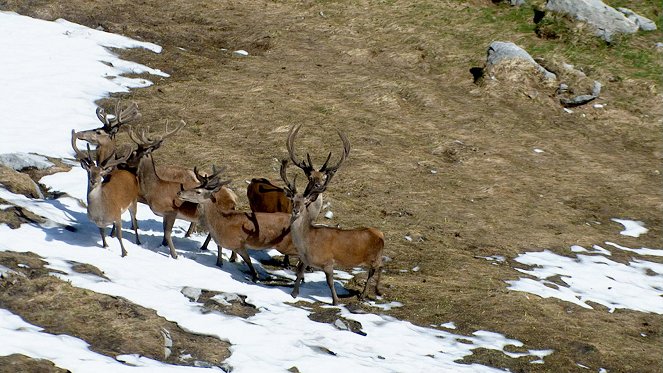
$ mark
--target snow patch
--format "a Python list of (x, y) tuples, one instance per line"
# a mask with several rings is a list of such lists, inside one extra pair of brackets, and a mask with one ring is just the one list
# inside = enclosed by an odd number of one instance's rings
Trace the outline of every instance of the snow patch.
[(637, 221), (621, 219), (614, 218), (610, 220), (618, 223), (623, 225), (625, 229), (619, 233), (626, 236), (637, 237), (648, 232), (648, 229), (644, 227), (644, 223), (640, 221)]

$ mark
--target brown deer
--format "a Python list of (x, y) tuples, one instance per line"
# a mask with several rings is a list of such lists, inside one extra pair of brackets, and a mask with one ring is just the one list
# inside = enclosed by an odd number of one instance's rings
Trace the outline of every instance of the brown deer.
[[(123, 128), (123, 125), (141, 118), (141, 114), (139, 113), (137, 103), (134, 102), (125, 108), (121, 110), (121, 101), (117, 100), (113, 113), (109, 115), (103, 108), (99, 107), (96, 111), (97, 118), (102, 122), (103, 126), (96, 129), (76, 132), (76, 138), (97, 146), (96, 150), (99, 154), (100, 159), (106, 159), (111, 153), (125, 154), (131, 150), (125, 148), (119, 149), (116, 144), (116, 134)], [(157, 171), (164, 180), (175, 181), (183, 184), (188, 187), (195, 187), (198, 182), (191, 170), (183, 167), (173, 165), (161, 166), (157, 166)], [(237, 198), (230, 189), (224, 188), (219, 191), (219, 200), (226, 204), (232, 205), (232, 209), (236, 204)], [(137, 166), (137, 161), (133, 167), (128, 165), (132, 163), (131, 159), (125, 164), (120, 164), (119, 167), (130, 171), (136, 174)], [(195, 223), (192, 223), (184, 237), (189, 237), (195, 228)], [(139, 149), (134, 150), (134, 159), (136, 154), (141, 154), (140, 146)], [(205, 250), (210, 237), (200, 249)], [(144, 203), (143, 199), (139, 197), (139, 202)]]
[[(268, 180), (263, 178), (253, 178), (247, 188), (247, 196), (251, 210), (254, 212), (280, 212), (291, 213), (292, 209), (292, 203), (285, 190), (275, 185)], [(320, 169), (316, 170), (311, 160), (309, 153), (307, 153), (307, 161), (300, 161), (296, 154), (294, 147), (294, 142), (302, 125), (296, 125), (290, 128), (287, 139), (286, 145), (291, 161), (304, 172), (308, 180), (307, 188), (322, 185), (327, 178), (331, 179), (338, 168), (348, 155), (350, 150), (350, 145), (346, 136), (340, 132), (338, 132), (343, 144), (343, 154), (338, 163), (334, 166), (327, 166), (332, 154), (333, 153), (329, 153), (324, 163)], [(322, 208), (323, 202), (322, 196), (320, 196), (307, 208), (314, 221), (319, 214)], [(283, 263), (285, 267), (289, 267), (289, 258), (286, 254)]]
[(222, 266), (221, 247), (231, 250), (242, 258), (249, 268), (254, 282), (258, 280), (258, 276), (248, 254), (247, 249), (260, 250), (273, 248), (286, 255), (292, 255), (297, 253), (290, 237), (289, 230), (290, 214), (277, 212), (273, 213), (230, 211), (220, 209), (216, 204), (214, 193), (222, 186), (228, 183), (228, 181), (221, 182), (217, 177), (210, 177), (199, 175), (200, 185), (195, 188), (187, 190), (182, 189), (179, 194), (180, 198), (185, 201), (198, 204), (200, 223), (207, 228), (218, 246), (217, 266)]
[[(307, 207), (316, 199), (318, 195), (326, 190), (332, 175), (328, 175), (322, 184), (314, 185), (309, 184), (303, 194), (297, 194), (295, 180), (291, 183), (283, 171), (281, 175), (288, 193), (292, 197), (293, 205), (291, 220), (290, 233), (300, 259), (297, 269), (297, 276), (291, 296), (297, 297), (306, 266), (322, 269), (325, 273), (327, 282), (332, 294), (333, 304), (338, 304), (338, 298), (333, 283), (333, 270), (335, 265), (343, 267), (368, 266), (369, 270), (365, 286), (358, 298), (365, 298), (371, 278), (375, 277), (375, 290), (376, 296), (380, 294), (378, 286), (380, 278), (384, 245), (384, 234), (375, 228), (342, 229), (324, 226), (312, 225), (313, 219)], [(344, 161), (344, 156), (335, 169)]]
[(96, 129), (80, 131), (75, 133), (76, 139), (84, 140), (93, 145), (97, 146), (96, 151), (98, 154), (98, 159), (107, 159), (113, 153), (125, 155), (128, 150), (116, 148), (116, 135), (120, 130), (123, 125), (129, 122), (137, 120), (141, 117), (136, 103), (134, 102), (125, 108), (121, 110), (121, 101), (118, 100), (112, 115), (108, 115), (104, 108), (98, 107), (96, 111), (97, 118), (102, 122), (103, 126)]
[[(180, 190), (180, 186), (193, 187), (199, 184), (196, 174), (193, 173), (196, 182), (193, 186), (190, 180), (185, 184), (182, 180), (170, 180), (160, 175), (161, 169), (155, 166), (152, 151), (158, 148), (165, 139), (175, 134), (185, 126), (186, 122), (182, 121), (180, 125), (173, 130), (162, 135), (151, 138), (147, 137), (144, 131), (140, 134), (130, 129), (129, 136), (138, 146), (138, 150), (131, 154), (137, 155), (128, 161), (128, 166), (137, 168), (136, 172), (138, 177), (141, 197), (155, 214), (162, 217), (164, 234), (162, 245), (169, 246), (171, 257), (176, 258), (177, 253), (171, 237), (173, 225), (176, 219), (182, 219), (194, 223), (198, 221), (197, 204), (180, 200), (177, 195)], [(233, 210), (236, 205), (236, 195), (230, 189), (223, 187), (216, 192), (217, 202), (223, 209)]]
[(87, 204), (87, 214), (89, 219), (98, 226), (104, 248), (108, 246), (105, 237), (105, 227), (112, 224), (120, 244), (123, 258), (128, 254), (122, 242), (121, 214), (128, 209), (131, 215), (132, 227), (135, 233), (136, 244), (140, 244), (137, 228), (136, 212), (138, 193), (138, 182), (135, 175), (127, 171), (115, 169), (117, 165), (126, 161), (130, 154), (128, 154), (121, 158), (116, 158), (114, 153), (104, 159), (97, 157), (96, 164), (91, 157), (89, 144), (87, 155), (77, 148), (75, 130), (72, 130), (71, 144), (82, 166), (88, 173)]

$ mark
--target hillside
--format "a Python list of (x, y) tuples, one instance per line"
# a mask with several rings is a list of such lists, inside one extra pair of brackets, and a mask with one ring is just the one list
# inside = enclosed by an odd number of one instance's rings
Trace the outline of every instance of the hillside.
[[(330, 150), (336, 158), (342, 149), (335, 129), (346, 133), (353, 149), (325, 194), (335, 217), (321, 222), (349, 227), (373, 226), (385, 232), (387, 262), (383, 276), (384, 301), (404, 304), (383, 313), (427, 328), (454, 321), (458, 332), (468, 336), (478, 330), (489, 330), (523, 342), (527, 350), (554, 350), (542, 366), (530, 364), (531, 357), (514, 359), (492, 349), (478, 349), (463, 361), (516, 371), (582, 371), (577, 364), (610, 372), (655, 371), (661, 367), (661, 310), (609, 307), (589, 296), (585, 307), (553, 297), (545, 298), (508, 288), (527, 271), (545, 267), (545, 262), (525, 262), (521, 254), (546, 251), (577, 260), (571, 247), (611, 249), (610, 260), (623, 265), (640, 260), (662, 266), (662, 258), (607, 246), (606, 241), (634, 249), (661, 249), (663, 220), (660, 75), (663, 53), (654, 46), (662, 37), (661, 31), (641, 32), (607, 44), (560, 20), (559, 38), (539, 38), (530, 6), (513, 7), (488, 1), (362, 1), (352, 2), (312, 1), (104, 2), (100, 1), (32, 2), (0, 1), (0, 9), (48, 20), (59, 18), (163, 46), (159, 55), (144, 49), (116, 49), (120, 57), (162, 70), (171, 77), (137, 74), (155, 84), (116, 96), (137, 102), (143, 116), (138, 126), (163, 131), (166, 122), (187, 121), (187, 127), (155, 153), (156, 163), (208, 168), (213, 164), (224, 166), (243, 209), (248, 209), (244, 181), (259, 176), (278, 181), (278, 160), (286, 156), (285, 139), (290, 126), (303, 123), (297, 147), (301, 155), (307, 151), (319, 165)], [(600, 97), (590, 104), (563, 110), (553, 87), (532, 77), (474, 82), (470, 68), (485, 66), (487, 46), (494, 40), (515, 42), (547, 67), (569, 64), (603, 85)], [(661, 25), (660, 3), (649, 1), (609, 1), (612, 6), (627, 6)], [(615, 218), (642, 221), (649, 232), (638, 237), (625, 236)], [(349, 289), (361, 289), (365, 274), (349, 283)], [(549, 279), (564, 288), (564, 273)], [(663, 274), (650, 269), (646, 274), (658, 282)], [(114, 104), (115, 97), (97, 102), (107, 108)], [(237, 56), (235, 50), (246, 50), (249, 56)], [(120, 141), (130, 142), (123, 132)]]

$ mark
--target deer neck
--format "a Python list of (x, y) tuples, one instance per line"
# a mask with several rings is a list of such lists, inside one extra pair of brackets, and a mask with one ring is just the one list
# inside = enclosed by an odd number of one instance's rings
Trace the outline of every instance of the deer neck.
[(307, 210), (309, 216), (310, 222), (311, 222), (316, 219), (322, 209), (323, 201), (322, 195), (320, 193), (316, 199), (316, 200), (312, 202), (308, 205)]
[(87, 205), (87, 214), (90, 219), (94, 222), (98, 224), (105, 224), (106, 210), (104, 202), (105, 201), (103, 187), (103, 182), (99, 182), (93, 188), (88, 184)]
[(294, 244), (297, 249), (299, 255), (307, 264), (308, 262), (306, 255), (309, 247), (308, 240), (311, 229), (311, 216), (307, 209), (304, 209), (300, 215), (296, 219), (291, 222), (291, 236)]
[(104, 142), (100, 142), (96, 149), (97, 154), (97, 158), (100, 162), (107, 159), (114, 153), (116, 147), (115, 140), (113, 139), (109, 139), (109, 140)]
[(151, 190), (155, 190), (161, 180), (157, 175), (155, 166), (152, 155), (149, 155), (144, 157), (140, 160), (137, 173), (138, 175), (140, 191), (141, 195), (146, 198), (147, 193)]

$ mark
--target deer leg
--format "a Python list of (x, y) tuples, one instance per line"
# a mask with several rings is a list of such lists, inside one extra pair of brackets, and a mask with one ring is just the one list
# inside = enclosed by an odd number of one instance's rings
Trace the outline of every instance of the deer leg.
[(375, 274), (375, 268), (371, 267), (369, 270), (365, 285), (361, 293), (359, 294), (358, 299), (361, 300), (365, 299), (368, 288), (369, 283)]
[(335, 290), (333, 276), (333, 267), (332, 265), (328, 265), (323, 268), (324, 273), (325, 272), (327, 283), (331, 291), (333, 300), (332, 303), (333, 305), (337, 305), (339, 301), (338, 302), (338, 297), (336, 292)]
[(137, 201), (133, 201), (129, 208), (130, 216), (131, 216), (132, 228), (134, 230), (135, 234), (135, 243), (138, 245), (142, 244), (141, 243), (139, 239), (138, 230), (138, 225), (136, 216), (137, 210)]
[(251, 261), (247, 251), (245, 250), (247, 249), (241, 249), (238, 253), (248, 266), (251, 272), (253, 282), (257, 282), (258, 280), (258, 275)]
[(289, 255), (285, 255), (283, 259), (282, 267), (287, 269), (290, 268), (290, 264)]
[(127, 255), (127, 252), (123, 244), (122, 236), (121, 221), (120, 219), (119, 221), (114, 224), (114, 226), (118, 227), (116, 230), (117, 234), (117, 238), (119, 241), (121, 248), (121, 256), (124, 257)]
[(237, 253), (234, 251), (233, 250), (229, 259), (230, 262), (236, 262), (237, 260)]
[[(212, 237), (211, 234), (208, 234), (203, 244), (202, 245), (199, 250), (205, 251), (203, 250), (208, 250), (208, 246), (210, 242)], [(219, 248), (219, 253), (220, 251), (220, 246)], [(194, 224), (193, 222), (192, 225)], [(185, 237), (187, 237), (186, 235)]]
[(161, 245), (164, 246), (168, 246), (168, 241), (166, 237), (166, 232), (168, 231), (169, 233), (172, 229), (172, 224), (170, 230), (167, 229), (168, 219), (167, 215), (164, 215), (162, 223), (162, 227), (164, 234), (163, 236)]
[(377, 274), (376, 272), (375, 288), (375, 292), (376, 296), (381, 296), (382, 294), (382, 292), (378, 288), (381, 276), (382, 269), (381, 267), (377, 267), (376, 270)]
[(216, 266), (221, 267), (223, 266), (222, 251), (222, 246), (217, 244), (218, 253), (217, 258)]
[[(171, 257), (175, 259), (177, 258), (177, 253), (173, 244), (171, 235), (172, 233), (172, 229), (176, 219), (176, 215), (165, 215), (163, 219), (164, 233), (164, 240), (169, 248)], [(163, 241), (162, 244), (163, 246)]]
[(108, 245), (105, 239), (105, 227), (99, 227), (99, 231), (101, 236), (102, 242), (102, 247), (106, 248)]
[(115, 228), (115, 223), (113, 223), (111, 230), (109, 234), (110, 237), (115, 237), (115, 232), (116, 226)]
[[(184, 236), (186, 238), (190, 237), (193, 233), (195, 229), (195, 223), (191, 222), (191, 223), (187, 231)], [(206, 251), (206, 248), (205, 249)]]
[(297, 265), (297, 275), (294, 286), (292, 293), (291, 291), (291, 296), (294, 298), (298, 297), (300, 285), (303, 279), (305, 266), (303, 262), (303, 261), (300, 260)]

